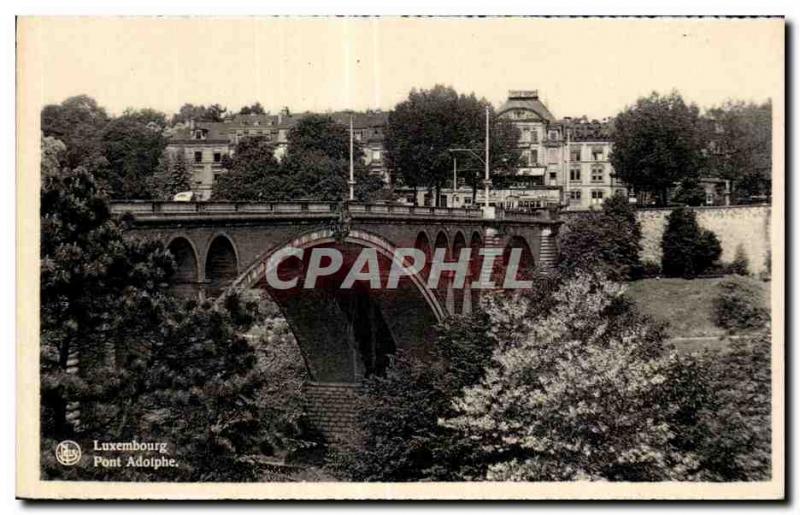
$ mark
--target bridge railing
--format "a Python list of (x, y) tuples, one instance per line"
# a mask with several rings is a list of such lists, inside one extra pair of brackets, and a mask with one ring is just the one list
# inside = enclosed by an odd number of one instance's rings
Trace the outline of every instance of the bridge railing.
[[(210, 215), (259, 214), (290, 215), (337, 215), (340, 209), (339, 202), (312, 201), (278, 202), (190, 202), (168, 201), (123, 200), (111, 202), (111, 212), (117, 214), (130, 213), (134, 215), (153, 216)], [(480, 208), (459, 208), (380, 203), (349, 203), (349, 211), (352, 216), (424, 217), (470, 219), (483, 219), (483, 213)], [(559, 216), (552, 210), (543, 208), (530, 211), (519, 211), (505, 210), (499, 207), (495, 211), (495, 219), (513, 221), (539, 221), (556, 220)]]

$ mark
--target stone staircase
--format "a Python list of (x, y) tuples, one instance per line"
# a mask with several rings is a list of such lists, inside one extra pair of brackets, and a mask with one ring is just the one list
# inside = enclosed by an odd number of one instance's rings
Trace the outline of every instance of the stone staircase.
[(547, 270), (552, 268), (556, 265), (558, 257), (558, 251), (554, 237), (549, 229), (544, 229), (541, 234), (540, 239), (540, 253), (538, 267), (543, 270)]

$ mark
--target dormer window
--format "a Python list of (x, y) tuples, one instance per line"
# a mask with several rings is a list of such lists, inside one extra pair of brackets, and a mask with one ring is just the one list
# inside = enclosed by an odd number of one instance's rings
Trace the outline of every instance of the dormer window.
[(204, 129), (197, 129), (195, 130), (194, 131), (193, 138), (196, 140), (202, 140), (206, 139), (206, 132), (208, 132)]

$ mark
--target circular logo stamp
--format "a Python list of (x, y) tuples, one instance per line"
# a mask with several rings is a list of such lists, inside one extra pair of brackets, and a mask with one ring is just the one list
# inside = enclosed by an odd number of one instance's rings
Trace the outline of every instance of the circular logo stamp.
[(55, 453), (56, 458), (59, 463), (65, 466), (71, 466), (77, 464), (81, 457), (81, 448), (77, 443), (71, 440), (66, 440), (61, 442), (56, 446)]

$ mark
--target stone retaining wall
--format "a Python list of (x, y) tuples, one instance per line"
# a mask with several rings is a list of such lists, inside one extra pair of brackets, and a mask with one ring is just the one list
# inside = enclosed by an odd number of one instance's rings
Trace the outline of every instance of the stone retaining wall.
[[(722, 247), (722, 262), (731, 262), (734, 258), (737, 247), (741, 245), (748, 257), (751, 273), (757, 274), (765, 271), (770, 247), (770, 227), (771, 205), (748, 205), (746, 206), (713, 206), (693, 208), (697, 214), (698, 225), (703, 228), (713, 231), (719, 239)], [(661, 240), (671, 208), (645, 208), (637, 211), (637, 217), (642, 227), (642, 260), (660, 263), (662, 255)], [(561, 212), (563, 219), (570, 223), (574, 219), (586, 214), (586, 211)]]

